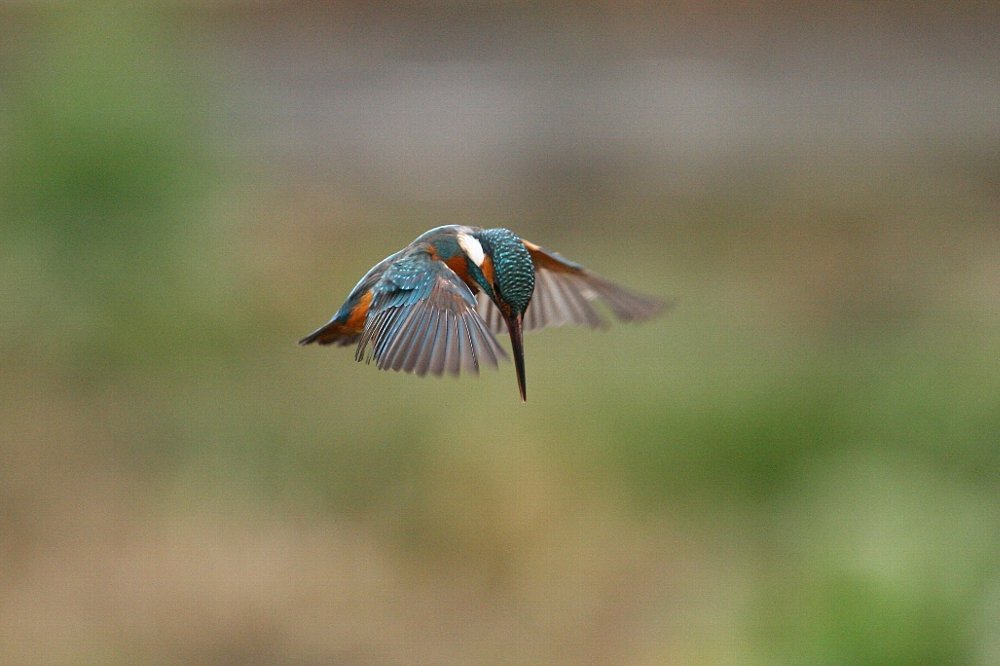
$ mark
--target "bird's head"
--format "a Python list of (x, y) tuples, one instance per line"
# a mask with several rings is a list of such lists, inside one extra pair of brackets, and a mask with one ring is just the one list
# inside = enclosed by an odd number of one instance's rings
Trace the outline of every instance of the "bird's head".
[(506, 228), (495, 228), (475, 232), (474, 234), (459, 234), (458, 239), (464, 253), (470, 259), (469, 264), (470, 275), (498, 308), (507, 324), (511, 339), (522, 399), (525, 395), (522, 334), (523, 318), (533, 295), (535, 280), (534, 264), (522, 240)]
[(530, 256), (521, 239), (505, 228), (482, 230), (474, 235), (459, 235), (459, 241), (470, 262), (470, 275), (505, 315), (524, 315), (533, 294), (535, 277), (534, 266)]

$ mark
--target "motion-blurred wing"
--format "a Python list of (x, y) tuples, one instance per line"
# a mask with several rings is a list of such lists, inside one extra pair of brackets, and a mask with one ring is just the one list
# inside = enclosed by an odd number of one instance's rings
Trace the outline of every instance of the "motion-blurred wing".
[(392, 265), (376, 287), (366, 324), (358, 342), (356, 358), (369, 362), (374, 359), (379, 369), (401, 370), (422, 375), (429, 373), (440, 376), (445, 371), (456, 375), (462, 370), (477, 374), (481, 362), (495, 367), (506, 355), (475, 309), (476, 299), (458, 276), (442, 262), (433, 260), (427, 254), (417, 253)]
[[(620, 321), (640, 321), (648, 319), (661, 312), (666, 305), (663, 301), (639, 294), (597, 276), (581, 266), (530, 242), (524, 241), (535, 266), (535, 290), (525, 315), (524, 328), (530, 330), (567, 324), (581, 324), (596, 328), (607, 327), (607, 322), (592, 306), (595, 301), (603, 302)], [(503, 332), (506, 326), (499, 311), (488, 298), (480, 293), (478, 308), (492, 331)]]

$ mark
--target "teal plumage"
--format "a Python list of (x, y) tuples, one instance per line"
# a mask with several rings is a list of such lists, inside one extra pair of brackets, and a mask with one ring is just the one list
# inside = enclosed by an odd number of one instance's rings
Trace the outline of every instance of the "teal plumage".
[[(375, 313), (372, 323), (364, 329), (358, 342), (356, 356), (358, 360), (375, 361), (380, 369), (404, 370), (422, 375), (429, 371), (437, 375), (446, 370), (456, 374), (462, 368), (473, 373), (478, 372), (478, 361), (494, 365), (505, 355), (481, 319), (475, 315), (476, 300), (472, 293), (445, 264), (431, 259), (428, 253), (418, 252), (392, 263), (374, 288), (369, 311)], [(451, 343), (460, 336), (467, 344)]]
[(574, 322), (600, 328), (607, 324), (591, 305), (596, 301), (602, 302), (621, 320), (646, 320), (661, 311), (666, 303), (624, 289), (553, 253), (520, 238), (509, 230), (449, 225), (427, 231), (406, 247), (378, 263), (359, 281), (341, 307), (328, 322), (301, 340), (300, 344), (342, 345), (356, 344), (356, 359), (376, 363), (377, 367), (419, 374), (477, 373), (481, 364), (495, 366), (507, 356), (493, 334), (507, 332), (510, 336), (521, 397), (526, 398), (522, 331)]
[(508, 229), (498, 228), (484, 231), (481, 236), (483, 248), (491, 256), (496, 274), (497, 288), (503, 300), (516, 309), (525, 312), (530, 302), (535, 287), (535, 273), (530, 254), (522, 241)]

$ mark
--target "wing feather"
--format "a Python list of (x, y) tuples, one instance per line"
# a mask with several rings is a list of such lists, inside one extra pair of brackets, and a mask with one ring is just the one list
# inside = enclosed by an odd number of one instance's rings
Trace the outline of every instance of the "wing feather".
[(448, 373), (454, 375), (458, 375), (460, 371), (460, 366), (461, 360), (460, 349), (461, 341), (458, 337), (458, 330), (456, 324), (456, 317), (451, 311), (445, 311), (446, 325), (445, 363)]
[(420, 376), (424, 376), (430, 367), (433, 349), (437, 339), (439, 310), (434, 309), (429, 312), (426, 327), (427, 332), (417, 354), (413, 369), (414, 373)]
[(357, 360), (374, 361), (379, 369), (439, 375), (446, 371), (457, 375), (461, 370), (477, 375), (481, 364), (496, 366), (505, 355), (486, 323), (476, 311), (476, 299), (466, 285), (448, 266), (426, 254), (415, 253), (387, 269), (381, 281), (375, 286), (368, 321), (358, 340)]
[(500, 359), (506, 359), (506, 353), (498, 343), (486, 324), (476, 311), (470, 309), (465, 313), (464, 318), (472, 339), (472, 348), (480, 364), (485, 363), (497, 367)]
[(446, 357), (445, 353), (447, 346), (447, 312), (443, 312), (439, 311), (437, 318), (433, 344), (429, 352), (428, 371), (435, 375), (441, 375), (445, 370), (445, 365)]
[(420, 322), (423, 316), (427, 312), (428, 308), (411, 307), (405, 316), (404, 320), (400, 325), (397, 333), (386, 345), (386, 349), (380, 369), (402, 370), (406, 368), (406, 361), (409, 353), (417, 341), (417, 336), (421, 333)]
[[(560, 256), (528, 241), (524, 241), (535, 267), (535, 290), (524, 317), (524, 329), (529, 330), (573, 324), (586, 325), (593, 328), (604, 328), (609, 324), (595, 309), (592, 304), (599, 301), (620, 321), (642, 321), (659, 314), (669, 303), (643, 295), (611, 282)], [(506, 333), (506, 326), (498, 309), (485, 294), (479, 293), (477, 309), (491, 331), (497, 333)]]
[(478, 364), (477, 364), (470, 334), (464, 317), (459, 316), (456, 323), (458, 330), (459, 337), (462, 341), (459, 350), (461, 358), (461, 365), (463, 369), (471, 374), (478, 374)]

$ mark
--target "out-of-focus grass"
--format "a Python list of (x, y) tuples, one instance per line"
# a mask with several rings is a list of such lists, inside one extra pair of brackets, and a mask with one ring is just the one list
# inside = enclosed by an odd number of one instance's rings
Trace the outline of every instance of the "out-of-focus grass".
[[(646, 198), (569, 189), (555, 200), (584, 200), (568, 223), (549, 223), (545, 201), (523, 204), (524, 219), (379, 201), (341, 202), (221, 175), (205, 119), (211, 98), (145, 15), (81, 13), (47, 27), (51, 43), (34, 45), (43, 60), (10, 77), (12, 111), (5, 125), (1, 280), (10, 286), (0, 327), (3, 464), (0, 471), (0, 654), (8, 661), (300, 661), (304, 662), (605, 663), (992, 663), (998, 653), (1000, 358), (996, 211), (995, 161), (980, 154), (864, 156), (801, 168), (767, 160), (751, 169), (725, 165), (698, 190)], [(678, 300), (671, 314), (644, 326), (540, 332), (527, 340), (529, 403), (520, 405), (510, 365), (478, 378), (421, 380), (358, 366), (348, 350), (299, 348), (293, 342), (330, 314), (364, 269), (449, 214), (488, 226), (504, 224), (616, 280)]]

